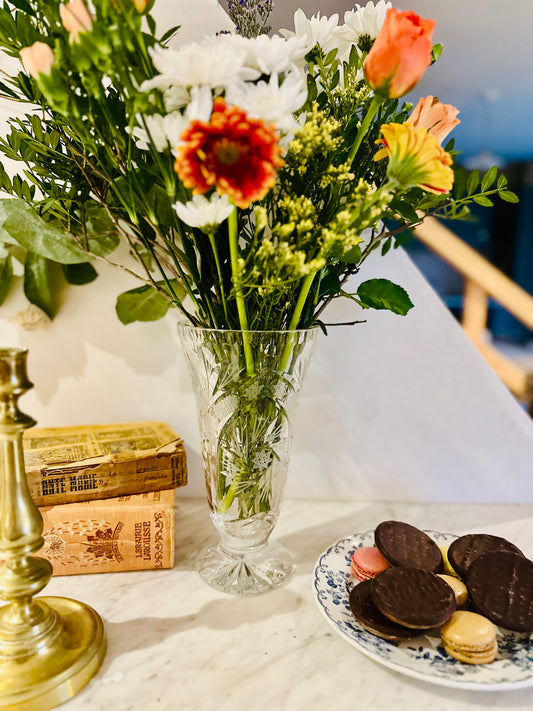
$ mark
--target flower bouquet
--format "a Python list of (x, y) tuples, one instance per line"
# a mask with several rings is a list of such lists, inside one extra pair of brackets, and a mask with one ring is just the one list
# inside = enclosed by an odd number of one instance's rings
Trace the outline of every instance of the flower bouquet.
[[(458, 121), (456, 109), (427, 95), (415, 107), (399, 101), (439, 57), (441, 47), (433, 43), (434, 22), (396, 9), (383, 0), (347, 12), (341, 25), (338, 16), (307, 18), (301, 10), (296, 13), (294, 30), (268, 36), (265, 26), (271, 1), (243, 0), (228, 3), (237, 30), (171, 49), (168, 44), (178, 27), (159, 37), (148, 0), (93, 0), (90, 7), (82, 0), (9, 0), (0, 10), (0, 47), (24, 66), (0, 82), (0, 96), (30, 106), (24, 118), (13, 119), (0, 149), (9, 158), (26, 163), (23, 176), (11, 177), (0, 167), (0, 188), (12, 197), (0, 204), (0, 300), (9, 292), (15, 259), (23, 260), (26, 298), (53, 317), (59, 271), (68, 282), (79, 285), (94, 280), (99, 260), (129, 271), (139, 284), (117, 298), (116, 311), (122, 323), (162, 318), (172, 305), (182, 314), (181, 336), (198, 397), (208, 495), (213, 517), (221, 531), (224, 550), (208, 560), (206, 578), (223, 589), (255, 591), (279, 582), (291, 567), (285, 562), (265, 563), (262, 549), (276, 521), (288, 458), (287, 398), (300, 387), (317, 329), (327, 330), (323, 312), (333, 300), (343, 297), (354, 302), (354, 323), (363, 309), (388, 309), (403, 316), (413, 306), (404, 288), (382, 278), (360, 281), (359, 272), (370, 253), (379, 248), (385, 255), (400, 234), (420, 223), (426, 214), (465, 219), (471, 201), (490, 205), (490, 195), (516, 200), (495, 168), (454, 183), (456, 153), (452, 142), (441, 144)], [(121, 242), (128, 246), (129, 260), (120, 263), (112, 254)], [(261, 565), (250, 564), (250, 549)]]

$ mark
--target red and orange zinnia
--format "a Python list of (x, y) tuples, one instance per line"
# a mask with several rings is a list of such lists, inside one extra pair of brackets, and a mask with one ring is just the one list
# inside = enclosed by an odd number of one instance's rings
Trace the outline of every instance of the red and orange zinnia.
[(185, 186), (192, 189), (194, 194), (204, 194), (214, 186), (218, 193), (228, 195), (238, 207), (247, 208), (252, 201), (261, 199), (275, 183), (276, 171), (283, 163), (277, 134), (274, 127), (260, 119), (248, 118), (245, 111), (235, 106), (229, 107), (221, 97), (215, 99), (209, 122), (193, 121), (181, 136), (183, 142), (179, 149), (174, 168)]

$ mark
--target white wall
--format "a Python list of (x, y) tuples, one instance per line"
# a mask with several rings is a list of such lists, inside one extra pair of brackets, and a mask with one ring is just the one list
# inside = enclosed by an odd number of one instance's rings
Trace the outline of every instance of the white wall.
[[(440, 301), (403, 252), (395, 251), (370, 263), (363, 277), (386, 276), (407, 287), (416, 307), (404, 318), (385, 312), (364, 312), (367, 323), (352, 327), (331, 328), (329, 337), (321, 337), (294, 418), (294, 443), (287, 495), (298, 497), (428, 501), (533, 502), (533, 425), (475, 351)], [(203, 485), (193, 396), (175, 332), (175, 313), (156, 323), (121, 325), (113, 311), (116, 295), (133, 285), (123, 274), (104, 269), (94, 284), (71, 289), (57, 319), (36, 332), (21, 331), (10, 319), (25, 305), (20, 289), (0, 308), (0, 345), (29, 347), (29, 373), (36, 387), (21, 400), (22, 408), (46, 426), (148, 419), (166, 420), (185, 440), (190, 464), (190, 484), (181, 495), (202, 495)], [(204, 0), (181, 1), (186, 18), (203, 18), (206, 31), (215, 5)], [(352, 305), (338, 302), (327, 316), (330, 322), (355, 318)], [(157, 7), (169, 25), (176, 23), (170, 12), (176, 2), (159, 0)]]

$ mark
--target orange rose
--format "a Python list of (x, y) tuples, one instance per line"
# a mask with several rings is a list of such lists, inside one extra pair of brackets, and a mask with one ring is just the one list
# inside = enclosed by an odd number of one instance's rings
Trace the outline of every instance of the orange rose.
[(406, 122), (411, 123), (416, 127), (422, 127), (427, 129), (429, 133), (435, 136), (438, 142), (442, 144), (443, 140), (460, 121), (456, 117), (459, 111), (452, 105), (442, 104), (437, 98), (430, 95), (420, 99), (418, 103), (411, 113)]
[(411, 11), (400, 12), (389, 7), (381, 29), (365, 61), (364, 70), (367, 82), (376, 93), (387, 98), (395, 98), (403, 96), (415, 86), (431, 62), (432, 44), (431, 38), (435, 25), (435, 21), (423, 19)]

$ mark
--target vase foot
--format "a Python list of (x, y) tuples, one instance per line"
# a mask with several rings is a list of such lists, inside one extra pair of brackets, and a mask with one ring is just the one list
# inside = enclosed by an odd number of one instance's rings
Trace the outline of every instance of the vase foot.
[(292, 574), (295, 568), (292, 556), (289, 550), (279, 543), (269, 543), (256, 551), (239, 554), (231, 554), (220, 545), (208, 549), (201, 554), (198, 563), (198, 570), (203, 580), (213, 588), (227, 593), (246, 595), (264, 593), (284, 583)]

